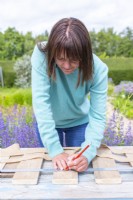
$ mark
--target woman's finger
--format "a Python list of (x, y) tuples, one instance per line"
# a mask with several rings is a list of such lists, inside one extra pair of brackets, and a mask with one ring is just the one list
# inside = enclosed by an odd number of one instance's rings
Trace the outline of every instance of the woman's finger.
[(54, 169), (58, 169), (58, 167), (56, 162), (53, 162), (53, 165)]
[(83, 165), (79, 167), (78, 167), (76, 171), (81, 172), (87, 170), (88, 166), (88, 165), (85, 164)]
[(72, 167), (73, 166), (79, 165), (79, 163), (83, 161), (83, 158), (79, 157), (81, 158), (78, 158), (73, 161), (74, 160), (70, 161), (70, 160), (67, 162), (68, 166)]
[(84, 161), (80, 161), (78, 164), (74, 163), (72, 164), (74, 165), (69, 166), (69, 169), (74, 169), (74, 170), (78, 169), (78, 168), (83, 166), (85, 163)]
[(67, 165), (66, 161), (62, 159), (61, 162), (61, 163), (63, 167), (63, 169), (66, 169)]
[(60, 159), (59, 161), (58, 159), (57, 164), (58, 168), (61, 170), (63, 170), (63, 166)]
[(67, 158), (68, 160), (69, 161), (70, 161), (76, 157), (77, 155), (78, 154), (74, 154), (72, 155)]

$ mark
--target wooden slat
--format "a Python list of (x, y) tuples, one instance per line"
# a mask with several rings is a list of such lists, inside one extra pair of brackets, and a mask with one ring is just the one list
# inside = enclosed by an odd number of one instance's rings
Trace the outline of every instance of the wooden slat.
[(0, 151), (0, 157), (4, 157), (2, 156), (6, 157), (4, 156), (10, 156), (8, 155), (15, 154), (13, 153), (20, 150), (19, 144), (15, 143), (17, 144), (14, 144), (6, 148), (1, 148)]
[(31, 154), (32, 153), (28, 154), (24, 154), (23, 156), (12, 156), (12, 159), (3, 159), (2, 157), (1, 162), (2, 164), (3, 162), (6, 163), (4, 162), (9, 163), (13, 163), (29, 160), (39, 158), (47, 160), (51, 160), (51, 159), (48, 154), (40, 153), (35, 153)]
[(117, 146), (107, 146), (106, 144), (102, 144), (100, 148), (101, 149), (102, 148), (106, 148), (110, 149), (112, 153), (119, 154), (127, 154), (125, 153), (129, 154), (133, 154), (133, 146), (120, 146), (119, 150), (118, 148), (115, 147)]
[[(126, 154), (128, 153), (124, 154), (130, 159), (132, 160), (133, 158), (133, 154)], [(132, 167), (133, 167), (133, 162), (129, 162)]]
[[(0, 151), (0, 161), (2, 160), (6, 160), (5, 161), (11, 158), (10, 157), (9, 155), (12, 154), (20, 149), (19, 144), (15, 144), (13, 145), (12, 145), (6, 148), (1, 148)], [(0, 175), (1, 179), (3, 177), (9, 177), (12, 175), (8, 173), (1, 173)], [(4, 169), (6, 165), (6, 162), (0, 162), (0, 170)]]
[[(28, 171), (30, 172), (17, 172), (15, 173), (13, 178), (12, 181), (13, 184), (37, 184), (40, 172), (32, 172)], [(25, 161), (21, 161), (18, 165), (17, 169), (28, 169), (26, 170), (35, 169), (41, 169), (42, 163), (43, 163), (43, 159), (39, 158), (37, 159), (29, 160)]]
[[(120, 184), (122, 180), (121, 181), (121, 177), (119, 171), (95, 171), (94, 174), (96, 183), (99, 184)], [(92, 162), (93, 168), (116, 168), (116, 164), (114, 160), (115, 159), (109, 158), (97, 157), (96, 155), (96, 157)], [(105, 154), (111, 154), (111, 151), (108, 149), (104, 149), (105, 152), (106, 150)]]
[[(4, 169), (5, 165), (7, 164), (3, 162), (2, 164), (0, 161), (0, 170)], [(6, 177), (6, 173), (4, 174), (5, 173), (0, 173), (0, 178)], [(6, 160), (10, 158), (8, 157), (3, 157), (3, 159), (5, 159)], [(1, 159), (1, 158), (0, 157), (0, 159)]]
[(7, 152), (5, 151), (2, 152), (1, 157), (10, 156), (17, 156), (26, 154), (41, 153), (46, 153), (47, 154), (46, 150), (42, 148), (43, 149), (39, 148), (31, 148), (27, 149), (28, 148), (24, 149), (18, 149), (14, 151), (12, 150)]
[[(3, 162), (1, 162), (0, 163), (0, 169), (1, 171), (4, 167), (6, 163), (6, 162), (3, 161), (6, 160), (4, 161), (8, 160), (10, 158), (8, 157), (4, 157), (2, 158)], [(0, 160), (1, 161), (1, 157)]]
[[(12, 163), (8, 164), (5, 164), (4, 168), (2, 168), (6, 170), (7, 168), (7, 170), (12, 169), (17, 169), (17, 167), (18, 163)], [(10, 172), (6, 173), (1, 173), (1, 178), (12, 178), (14, 174), (13, 172), (11, 173), (12, 172), (8, 173)]]
[[(74, 171), (60, 171), (58, 172), (54, 172), (53, 175), (52, 183), (55, 184), (64, 184), (62, 185), (66, 184), (75, 185), (73, 184), (78, 184), (78, 172)], [(71, 150), (71, 146), (69, 150), (69, 148), (65, 148), (65, 152), (69, 154), (70, 155), (75, 153), (79, 151), (81, 148), (72, 148)]]
[(124, 153), (124, 155), (118, 155), (112, 154), (111, 150), (107, 148), (100, 148), (99, 150), (98, 148), (97, 156), (103, 158), (110, 158), (115, 160), (119, 162), (133, 162), (133, 157), (129, 156), (131, 157), (126, 157)]
[(58, 172), (54, 172), (53, 175), (52, 183), (55, 184), (71, 184), (69, 185), (73, 184), (71, 185), (76, 184), (78, 184), (78, 173), (75, 171), (60, 171)]

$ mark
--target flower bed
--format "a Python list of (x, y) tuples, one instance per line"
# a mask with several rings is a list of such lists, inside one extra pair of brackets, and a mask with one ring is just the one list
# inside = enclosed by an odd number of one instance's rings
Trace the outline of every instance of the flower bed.
[[(7, 147), (15, 143), (19, 143), (21, 148), (22, 147), (39, 147), (39, 141), (36, 134), (36, 121), (31, 107), (22, 107), (15, 105), (15, 106), (8, 108), (0, 108), (0, 146), (3, 148)], [(122, 117), (121, 118), (116, 110), (108, 121), (104, 135), (103, 143), (104, 143), (111, 146), (114, 145), (133, 145), (133, 128), (131, 124), (129, 122), (126, 133), (124, 133), (124, 123)]]
[(18, 143), (20, 144), (20, 147), (39, 147), (39, 142), (37, 137), (35, 127), (36, 129), (36, 123), (34, 115), (32, 109), (29, 107), (22, 107), (15, 105), (14, 107), (6, 108), (0, 108), (0, 146), (3, 148), (10, 146), (11, 144)]

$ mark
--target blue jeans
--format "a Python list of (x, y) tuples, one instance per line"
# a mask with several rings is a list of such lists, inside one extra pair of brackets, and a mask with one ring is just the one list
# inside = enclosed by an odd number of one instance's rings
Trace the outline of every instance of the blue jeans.
[[(81, 146), (82, 142), (83, 143), (85, 139), (85, 134), (86, 126), (89, 124), (87, 123), (73, 127), (67, 128), (56, 128), (56, 129), (58, 133), (60, 142), (63, 147), (77, 147)], [(38, 138), (41, 147), (45, 147), (44, 146), (40, 137), (39, 131), (37, 126), (36, 128), (36, 131)]]

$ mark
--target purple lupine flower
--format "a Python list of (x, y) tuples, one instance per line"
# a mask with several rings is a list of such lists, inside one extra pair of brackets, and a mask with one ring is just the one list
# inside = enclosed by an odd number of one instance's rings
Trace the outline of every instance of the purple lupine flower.
[[(19, 143), (21, 148), (22, 147), (39, 147), (39, 141), (36, 134), (36, 122), (34, 114), (32, 110), (29, 111), (28, 109), (24, 107), (20, 108), (19, 106), (15, 105), (12, 109), (10, 108), (5, 111), (7, 112), (0, 112), (0, 146), (3, 148), (7, 147), (15, 143)], [(133, 145), (133, 128), (131, 123), (129, 123), (126, 132), (124, 132), (124, 123), (123, 119), (116, 110), (114, 112), (111, 117), (107, 123), (106, 128), (104, 135), (103, 143), (104, 143), (110, 146), (117, 145)], [(29, 117), (30, 115), (30, 119), (27, 120), (27, 113)]]
[(108, 78), (108, 83), (113, 83), (113, 79), (112, 78)]
[[(19, 143), (20, 147), (39, 147), (39, 142), (37, 137), (35, 133), (35, 127), (34, 127), (36, 123), (33, 111), (31, 113), (31, 120), (27, 122), (26, 117), (27, 113), (27, 109), (24, 107), (21, 108), (16, 105), (15, 105), (12, 110), (12, 113), (10, 110), (12, 109), (9, 109), (8, 115), (0, 113), (0, 132), (1, 144), (2, 148), (8, 147), (9, 146), (15, 143)], [(3, 127), (5, 128), (2, 128)]]
[(115, 86), (114, 92), (117, 94), (124, 92), (126, 95), (133, 95), (133, 82), (129, 81), (121, 81), (119, 85)]
[(127, 146), (133, 145), (133, 128), (131, 123), (129, 121), (128, 127), (126, 133), (124, 130), (124, 124), (123, 117), (120, 116), (118, 112), (118, 111), (115, 110), (113, 113), (112, 117), (109, 120), (107, 124), (106, 131), (105, 129), (103, 143), (104, 143), (110, 146), (119, 145), (129, 145)]

